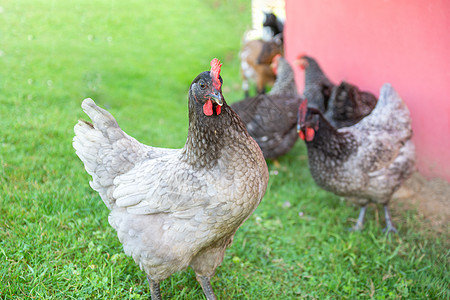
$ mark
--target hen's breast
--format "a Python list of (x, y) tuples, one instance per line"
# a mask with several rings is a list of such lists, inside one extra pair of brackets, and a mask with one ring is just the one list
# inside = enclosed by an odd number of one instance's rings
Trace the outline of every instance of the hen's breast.
[[(127, 254), (132, 256), (139, 265), (149, 274), (156, 274), (153, 278), (162, 277), (187, 267), (192, 257), (201, 250), (223, 239), (232, 237), (237, 229), (256, 208), (265, 192), (268, 178), (267, 166), (257, 145), (252, 139), (247, 143), (235, 142), (222, 149), (220, 157), (212, 167), (203, 168), (195, 167), (183, 160), (181, 153), (175, 153), (144, 162), (128, 173), (121, 176), (115, 182), (118, 186), (115, 191), (118, 206), (113, 210), (109, 219), (111, 225), (115, 228)], [(243, 139), (239, 135), (236, 140)]]
[[(367, 183), (367, 176), (363, 173), (357, 160), (353, 159), (351, 156), (345, 160), (332, 158), (326, 155), (322, 152), (318, 152), (314, 154), (311, 151), (308, 156), (311, 174), (317, 184), (326, 190), (342, 196), (352, 196), (363, 188)], [(356, 156), (356, 152), (352, 154)]]

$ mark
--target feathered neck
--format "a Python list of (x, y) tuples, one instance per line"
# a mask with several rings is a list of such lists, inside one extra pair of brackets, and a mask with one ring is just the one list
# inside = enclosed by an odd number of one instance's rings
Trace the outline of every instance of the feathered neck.
[(317, 62), (308, 59), (308, 66), (305, 70), (305, 84), (317, 84), (319, 81), (325, 83), (331, 83), (326, 76)]
[(320, 112), (316, 112), (319, 116), (319, 128), (315, 132), (314, 138), (311, 142), (306, 142), (309, 157), (317, 155), (319, 152), (324, 154), (328, 159), (334, 159), (345, 160), (357, 147), (356, 141), (353, 135), (347, 132), (340, 132), (329, 123), (323, 116)]
[(280, 64), (277, 77), (275, 82), (271, 90), (268, 94), (271, 95), (281, 95), (294, 96), (298, 95), (297, 87), (296, 86), (294, 74), (292, 69), (287, 62), (283, 61), (280, 57), (279, 64)]
[(237, 116), (225, 102), (221, 108), (221, 115), (205, 116), (200, 105), (196, 104), (195, 100), (189, 99), (189, 126), (187, 140), (182, 152), (186, 162), (196, 167), (205, 167), (210, 168), (215, 166), (217, 162), (221, 157), (223, 148), (227, 147), (236, 142), (236, 132), (242, 131), (247, 137), (248, 135), (243, 124)]

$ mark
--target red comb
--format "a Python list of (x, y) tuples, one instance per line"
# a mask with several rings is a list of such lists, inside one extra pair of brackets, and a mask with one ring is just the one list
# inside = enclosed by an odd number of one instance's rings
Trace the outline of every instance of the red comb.
[(297, 59), (299, 59), (305, 56), (307, 56), (306, 53), (300, 53), (297, 57)]
[(219, 89), (220, 89), (221, 85), (221, 83), (219, 77), (221, 69), (222, 64), (220, 62), (217, 58), (215, 58), (211, 61), (210, 66), (211, 64), (211, 69), (210, 73), (212, 80), (214, 88)]

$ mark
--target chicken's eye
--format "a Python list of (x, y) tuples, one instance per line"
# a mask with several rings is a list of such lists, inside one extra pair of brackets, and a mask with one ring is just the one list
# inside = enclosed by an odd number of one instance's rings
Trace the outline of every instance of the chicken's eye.
[(199, 84), (201, 89), (205, 89), (206, 87), (206, 83), (204, 81), (200, 81)]

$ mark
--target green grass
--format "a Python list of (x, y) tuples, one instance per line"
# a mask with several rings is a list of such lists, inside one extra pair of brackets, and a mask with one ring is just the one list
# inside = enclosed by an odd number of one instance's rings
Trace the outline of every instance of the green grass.
[[(115, 233), (107, 222), (108, 211), (98, 196), (88, 185), (89, 178), (71, 146), (74, 125), (83, 115), (80, 106), (82, 99), (89, 96), (112, 112), (123, 129), (144, 143), (164, 147), (183, 147), (187, 132), (187, 92), (190, 82), (199, 72), (209, 69), (209, 61), (215, 56), (223, 61), (224, 94), (229, 103), (241, 98), (238, 54), (242, 34), (250, 25), (250, 1), (239, 0), (149, 1), (49, 1), (18, 0), (1, 2), (0, 14), (0, 299), (94, 298), (133, 299), (150, 297), (145, 275), (123, 251)], [(438, 235), (426, 227), (415, 211), (394, 210), (393, 218), (401, 234), (387, 237), (380, 232), (383, 225), (374, 207), (368, 210), (366, 228), (361, 234), (347, 232), (358, 212), (357, 208), (318, 188), (309, 174), (304, 145), (299, 142), (291, 152), (280, 160), (280, 168), (269, 162), (271, 176), (266, 196), (254, 214), (239, 230), (212, 282), (219, 299), (356, 299), (449, 299), (449, 234)], [(203, 295), (191, 269), (174, 275), (162, 283), (163, 298), (202, 299)], [(288, 200), (291, 207), (282, 206)]]

